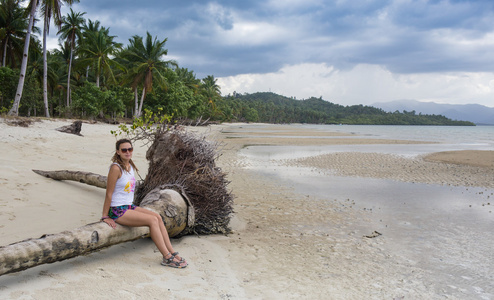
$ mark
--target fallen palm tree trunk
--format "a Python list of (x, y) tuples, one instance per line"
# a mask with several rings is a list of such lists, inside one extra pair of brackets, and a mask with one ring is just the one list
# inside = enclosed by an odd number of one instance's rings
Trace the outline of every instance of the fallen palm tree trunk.
[[(45, 235), (38, 239), (30, 239), (0, 247), (0, 275), (16, 272), (40, 265), (60, 261), (93, 252), (114, 245), (149, 236), (149, 227), (130, 227), (118, 225), (114, 230), (103, 222), (95, 222), (70, 231), (65, 231), (57, 234)], [(149, 193), (141, 203), (141, 207), (151, 210), (161, 215), (171, 237), (178, 235), (188, 226), (192, 226), (194, 216), (188, 215), (188, 206), (180, 194), (174, 190), (164, 189), (166, 190), (156, 189)]]
[(97, 174), (89, 172), (75, 171), (64, 170), (54, 171), (50, 171), (34, 170), (32, 171), (38, 174), (55, 180), (68, 180), (75, 181), (102, 188), (106, 188), (107, 181), (107, 177)]

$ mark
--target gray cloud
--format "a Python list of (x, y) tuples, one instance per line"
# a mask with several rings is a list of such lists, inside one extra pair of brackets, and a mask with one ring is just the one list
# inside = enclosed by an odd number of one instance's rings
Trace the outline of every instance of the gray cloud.
[(444, 72), (492, 72), (494, 64), (494, 4), (492, 0), (463, 1), (459, 0), (410, 0), (406, 1), (382, 0), (353, 1), (297, 0), (212, 1), (192, 0), (183, 1), (153, 0), (133, 1), (129, 0), (85, 0), (74, 6), (74, 10), (87, 12), (86, 17), (95, 20), (100, 20), (103, 26), (110, 27), (111, 34), (118, 36), (119, 41), (125, 44), (132, 35), (144, 36), (147, 31), (161, 39), (167, 37), (168, 54), (183, 66), (195, 71), (199, 78), (211, 74), (220, 77), (234, 76), (241, 74), (263, 74), (277, 72), (283, 68), (301, 64), (334, 66), (337, 70), (349, 71), (360, 65), (378, 65), (395, 74), (438, 74)]
[(86, 11), (88, 19), (97, 19), (124, 43), (133, 35), (144, 35), (146, 31), (160, 38), (168, 37), (169, 55), (180, 58), (179, 63), (192, 69), (202, 76), (208, 74), (224, 76), (246, 73), (275, 71), (284, 65), (303, 63), (324, 63), (345, 68), (361, 63), (381, 64), (395, 72), (403, 73), (424, 72), (438, 72), (452, 70), (485, 70), (494, 68), (494, 60), (484, 53), (492, 53), (494, 49), (492, 44), (481, 42), (486, 34), (493, 31), (494, 1), (317, 1), (299, 0), (277, 1), (159, 1), (85, 0), (73, 7), (77, 10)]

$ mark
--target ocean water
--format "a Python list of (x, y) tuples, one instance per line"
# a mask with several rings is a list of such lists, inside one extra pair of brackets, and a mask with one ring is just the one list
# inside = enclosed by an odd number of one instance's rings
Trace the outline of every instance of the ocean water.
[[(344, 177), (320, 173), (308, 168), (284, 166), (280, 160), (337, 152), (367, 152), (390, 153), (411, 157), (433, 152), (455, 150), (494, 150), (494, 126), (457, 127), (437, 126), (383, 126), (289, 125), (295, 128), (308, 128), (312, 130), (348, 133), (356, 138), (401, 139), (436, 142), (432, 144), (386, 145), (343, 145), (321, 146), (248, 146), (240, 152), (248, 167), (252, 171), (272, 178), (283, 185), (288, 186), (301, 195), (354, 203), (353, 208), (365, 212), (366, 218), (354, 222), (354, 233), (363, 236), (375, 230), (383, 234), (385, 243), (381, 246), (392, 255), (398, 255), (424, 271), (424, 281), (440, 298), (455, 299), (494, 299), (494, 252), (492, 247), (494, 239), (494, 189), (414, 183), (372, 178)], [(251, 125), (249, 131), (268, 131), (270, 125)], [(325, 224), (321, 224), (321, 230), (326, 229)]]
[(293, 125), (312, 129), (335, 132), (352, 133), (362, 136), (382, 138), (399, 139), (426, 141), (437, 141), (445, 143), (476, 144), (487, 144), (494, 145), (494, 126), (410, 126), (366, 125), (311, 125)]

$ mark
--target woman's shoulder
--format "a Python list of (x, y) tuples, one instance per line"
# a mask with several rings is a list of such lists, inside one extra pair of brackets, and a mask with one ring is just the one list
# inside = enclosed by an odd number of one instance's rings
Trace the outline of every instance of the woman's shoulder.
[(118, 174), (118, 178), (120, 178), (120, 177), (123, 172), (122, 167), (117, 163), (112, 163), (109, 168), (109, 174)]
[(110, 170), (113, 169), (118, 169), (122, 170), (122, 167), (117, 163), (115, 162), (111, 164), (109, 168)]
[(119, 164), (115, 162), (110, 165), (110, 172), (113, 168), (115, 170), (119, 170), (120, 174), (121, 174), (125, 173), (133, 175), (135, 170), (132, 165), (132, 163), (129, 167), (129, 171), (128, 171), (125, 169)]

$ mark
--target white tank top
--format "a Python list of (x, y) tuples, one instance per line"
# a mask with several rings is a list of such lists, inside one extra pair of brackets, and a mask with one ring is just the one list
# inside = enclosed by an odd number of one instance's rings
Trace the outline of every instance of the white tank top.
[(117, 180), (115, 188), (112, 196), (111, 207), (126, 205), (130, 205), (133, 204), (134, 197), (135, 183), (136, 181), (134, 175), (134, 171), (131, 165), (130, 168), (130, 172), (124, 171), (118, 163), (114, 163), (111, 165), (117, 165), (121, 170), (121, 177)]

